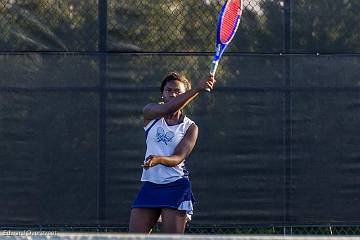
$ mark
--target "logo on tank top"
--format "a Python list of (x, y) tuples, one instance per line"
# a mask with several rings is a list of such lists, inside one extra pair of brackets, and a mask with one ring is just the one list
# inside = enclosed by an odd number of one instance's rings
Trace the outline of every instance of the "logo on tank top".
[(174, 136), (174, 133), (171, 131), (169, 131), (165, 133), (165, 131), (162, 127), (158, 127), (157, 130), (156, 136), (157, 140), (157, 142), (163, 142), (167, 145), (170, 141), (171, 142)]

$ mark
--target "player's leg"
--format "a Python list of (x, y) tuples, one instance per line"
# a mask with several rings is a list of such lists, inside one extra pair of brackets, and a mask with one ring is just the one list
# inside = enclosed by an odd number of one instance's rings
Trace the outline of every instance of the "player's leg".
[(153, 208), (133, 208), (131, 211), (130, 221), (129, 226), (129, 232), (136, 233), (150, 233), (152, 229), (156, 224), (161, 212), (161, 209)]
[(169, 209), (165, 208), (161, 210), (162, 224), (161, 228), (161, 232), (164, 233), (184, 233), (187, 219), (186, 213), (187, 212), (174, 209)]

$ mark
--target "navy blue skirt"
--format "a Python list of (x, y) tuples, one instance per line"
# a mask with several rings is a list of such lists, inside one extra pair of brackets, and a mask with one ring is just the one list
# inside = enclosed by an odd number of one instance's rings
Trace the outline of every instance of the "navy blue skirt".
[(150, 182), (143, 182), (140, 190), (137, 196), (132, 205), (132, 208), (168, 208), (181, 210), (191, 215), (193, 211), (193, 204), (195, 201), (192, 192), (191, 188), (191, 184), (188, 178), (183, 178), (167, 184), (157, 184)]

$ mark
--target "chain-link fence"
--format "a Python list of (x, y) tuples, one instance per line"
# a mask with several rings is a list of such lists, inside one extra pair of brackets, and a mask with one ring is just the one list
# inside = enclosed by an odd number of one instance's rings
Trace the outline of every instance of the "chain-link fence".
[[(215, 49), (212, 43), (215, 37), (215, 27), (219, 10), (221, 6), (218, 0), (203, 0), (199, 1), (191, 0), (182, 1), (166, 0), (142, 1), (99, 1), (92, 1), (81, 2), (72, 0), (60, 1), (43, 0), (37, 1), (2, 0), (0, 4), (0, 25), (2, 30), (0, 50), (5, 51), (98, 51), (100, 27), (104, 26), (107, 34), (106, 50), (117, 51), (174, 52), (211, 52)], [(312, 1), (300, 0), (246, 0), (243, 19), (236, 41), (229, 46), (228, 52), (292, 53), (359, 53), (358, 17), (358, 4), (355, 0), (330, 2), (323, 0)], [(105, 2), (105, 8), (100, 7)], [(288, 49), (284, 49), (288, 43)]]
[[(128, 218), (130, 205), (139, 184), (139, 163), (143, 157), (143, 134), (141, 130), (141, 109), (147, 103), (158, 99), (158, 84), (168, 71), (180, 71), (196, 81), (207, 75), (213, 54), (217, 18), (221, 5), (218, 0), (161, 0), (141, 1), (91, 0), (87, 1), (65, 0), (0, 0), (0, 133), (2, 168), (0, 204), (10, 207), (0, 209), (0, 225), (9, 227), (34, 226), (40, 228), (65, 226), (65, 230), (76, 230), (78, 225), (91, 226), (88, 230), (99, 231), (127, 231), (126, 227), (109, 228), (114, 225), (125, 226)], [(337, 1), (319, 0), (246, 0), (238, 33), (221, 60), (217, 75), (217, 86), (212, 94), (201, 98), (187, 110), (202, 130), (198, 145), (189, 162), (195, 195), (198, 201), (194, 222), (187, 227), (188, 233), (291, 234), (359, 234), (359, 146), (359, 53), (360, 49), (359, 18), (360, 3), (356, 0)]]

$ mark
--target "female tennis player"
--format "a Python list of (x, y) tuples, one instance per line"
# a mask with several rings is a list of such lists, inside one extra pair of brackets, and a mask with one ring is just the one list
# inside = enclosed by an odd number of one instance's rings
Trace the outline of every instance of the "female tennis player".
[(142, 185), (138, 194), (132, 205), (129, 227), (129, 232), (140, 233), (150, 233), (157, 222), (160, 216), (162, 221), (161, 232), (166, 233), (184, 233), (186, 222), (192, 215), (194, 201), (191, 188), (191, 184), (188, 178), (188, 173), (184, 165), (186, 157), (190, 154), (197, 141), (198, 131), (197, 125), (191, 120), (183, 114), (182, 110), (203, 91), (208, 88), (212, 89), (216, 81), (213, 76), (209, 76), (206, 80), (202, 81), (197, 88), (191, 90), (191, 83), (186, 77), (180, 74), (174, 72), (167, 75), (162, 82), (160, 87), (163, 103), (150, 103), (143, 108), (144, 128), (146, 135), (146, 146), (147, 146), (141, 179)]

